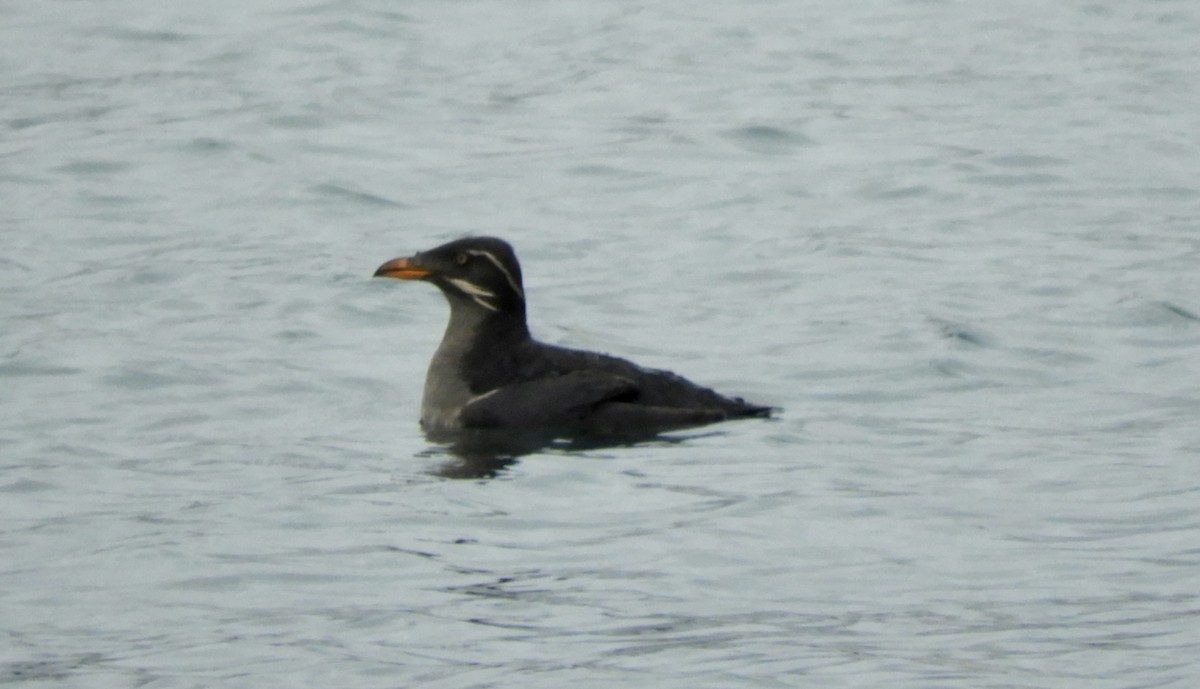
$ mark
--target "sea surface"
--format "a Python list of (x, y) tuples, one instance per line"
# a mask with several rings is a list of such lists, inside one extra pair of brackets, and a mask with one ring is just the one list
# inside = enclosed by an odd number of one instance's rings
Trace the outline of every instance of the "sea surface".
[[(956, 2), (939, 0), (669, 2), (128, 0), (68, 2), (16, 0), (0, 4), (0, 687), (672, 688), (786, 687), (1195, 688), (1200, 678), (1200, 6), (1192, 0)], [(425, 368), (446, 323), (446, 303), (431, 285), (369, 278), (381, 262), (477, 232), (510, 239), (523, 261), (533, 333), (547, 341), (617, 354), (783, 410), (776, 419), (727, 423), (636, 445), (575, 451), (555, 447), (479, 467), (421, 436), (417, 421)]]

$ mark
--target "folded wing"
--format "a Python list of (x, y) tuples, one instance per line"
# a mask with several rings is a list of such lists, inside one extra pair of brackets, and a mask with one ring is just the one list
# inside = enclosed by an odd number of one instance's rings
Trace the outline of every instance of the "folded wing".
[(602, 372), (586, 371), (574, 371), (565, 374), (513, 384), (492, 390), (469, 401), (460, 412), (460, 420), (465, 428), (577, 428), (602, 405), (609, 402), (636, 399), (638, 392), (636, 384), (627, 378)]

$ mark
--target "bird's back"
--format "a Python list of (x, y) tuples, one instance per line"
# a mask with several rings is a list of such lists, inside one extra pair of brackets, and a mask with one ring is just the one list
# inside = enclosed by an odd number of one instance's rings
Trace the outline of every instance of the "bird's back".
[(697, 384), (671, 371), (644, 367), (622, 358), (606, 354), (557, 346), (530, 340), (521, 356), (528, 363), (522, 367), (525, 379), (563, 374), (580, 371), (589, 371), (615, 375), (632, 381), (638, 392), (627, 401), (638, 405), (671, 408), (719, 411), (728, 418), (769, 415), (772, 408), (747, 403), (739, 398), (726, 397), (709, 388)]

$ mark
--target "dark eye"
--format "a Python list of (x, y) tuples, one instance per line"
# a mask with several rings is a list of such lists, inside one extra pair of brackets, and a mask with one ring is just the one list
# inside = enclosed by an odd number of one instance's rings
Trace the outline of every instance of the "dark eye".
[(468, 254), (464, 253), (458, 253), (455, 258), (455, 262), (459, 265), (464, 265), (468, 262), (470, 258)]

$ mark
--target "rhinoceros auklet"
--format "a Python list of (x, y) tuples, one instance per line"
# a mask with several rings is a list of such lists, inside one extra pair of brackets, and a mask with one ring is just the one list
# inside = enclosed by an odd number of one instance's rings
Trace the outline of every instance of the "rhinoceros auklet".
[(446, 332), (429, 366), (423, 393), (421, 424), (428, 434), (444, 436), (471, 430), (539, 431), (569, 438), (644, 438), (666, 431), (744, 417), (769, 417), (773, 408), (726, 397), (668, 371), (644, 368), (626, 360), (603, 354), (548, 345), (532, 338), (528, 329), (521, 270), (515, 252), (507, 242), (490, 236), (459, 239), (407, 258), (398, 258), (382, 264), (373, 275), (431, 282), (445, 294), (451, 310)]

